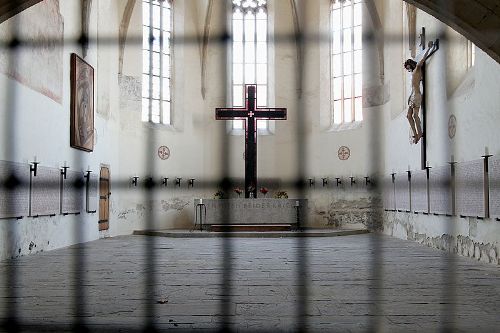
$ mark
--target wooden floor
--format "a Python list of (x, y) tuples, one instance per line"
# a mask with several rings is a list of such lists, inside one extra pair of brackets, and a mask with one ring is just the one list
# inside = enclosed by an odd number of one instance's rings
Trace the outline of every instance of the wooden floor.
[[(190, 332), (217, 331), (224, 327), (241, 332), (442, 332), (449, 328), (451, 332), (500, 332), (500, 271), (497, 266), (485, 264), (425, 247), (415, 243), (372, 234), (336, 237), (296, 238), (177, 238), (130, 236), (107, 239), (0, 263), (0, 319), (14, 318), (17, 324), (12, 331), (21, 328), (34, 332), (49, 331), (69, 331), (82, 324), (91, 332), (142, 332), (149, 324), (156, 328)], [(0, 330), (7, 331), (5, 324)]]

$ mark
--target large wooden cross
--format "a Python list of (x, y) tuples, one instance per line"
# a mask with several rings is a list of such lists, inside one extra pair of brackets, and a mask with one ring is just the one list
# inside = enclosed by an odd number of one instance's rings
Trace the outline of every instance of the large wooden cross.
[[(424, 170), (427, 165), (427, 123), (426, 100), (426, 62), (423, 63), (422, 70), (422, 100), (421, 104), (422, 114), (422, 128), (423, 136), (421, 140), (421, 169)], [(424, 53), (426, 49), (426, 40), (425, 29), (426, 28), (422, 27), (420, 37), (420, 46), (423, 51), (420, 53)], [(427, 56), (428, 60), (439, 48), (439, 39), (436, 39), (433, 43), (433, 49)]]
[(286, 120), (287, 112), (287, 108), (257, 108), (256, 91), (256, 85), (245, 85), (245, 108), (216, 108), (216, 120), (237, 120), (235, 119), (245, 120), (245, 197), (249, 198), (252, 192), (255, 199), (257, 195), (257, 120)]

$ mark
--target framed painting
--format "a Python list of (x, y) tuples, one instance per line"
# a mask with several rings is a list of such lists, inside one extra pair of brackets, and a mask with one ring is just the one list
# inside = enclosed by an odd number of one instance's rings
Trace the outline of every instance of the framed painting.
[(71, 79), (70, 77), (71, 93), (70, 132), (70, 143), (71, 147), (89, 152), (93, 151), (94, 145), (94, 68), (77, 55), (73, 53), (71, 55)]

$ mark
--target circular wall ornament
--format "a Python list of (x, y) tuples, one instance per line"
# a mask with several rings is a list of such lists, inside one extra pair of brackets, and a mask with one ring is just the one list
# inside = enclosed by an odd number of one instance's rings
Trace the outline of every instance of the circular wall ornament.
[(341, 146), (338, 151), (338, 156), (340, 160), (345, 160), (349, 159), (350, 155), (350, 149), (346, 146)]
[(454, 115), (450, 115), (448, 123), (448, 134), (450, 139), (453, 139), (456, 133), (457, 120), (455, 116)]
[(170, 151), (168, 147), (166, 146), (160, 146), (158, 149), (158, 155), (160, 159), (165, 160), (169, 158), (170, 156)]

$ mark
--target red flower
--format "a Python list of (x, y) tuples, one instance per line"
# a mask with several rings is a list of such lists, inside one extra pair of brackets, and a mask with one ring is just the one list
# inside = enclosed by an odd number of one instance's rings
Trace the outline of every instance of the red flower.
[(261, 193), (265, 195), (267, 192), (268, 194), (268, 189), (265, 187), (261, 187), (260, 190)]
[(243, 191), (238, 187), (234, 189), (234, 192), (238, 194), (239, 196)]

